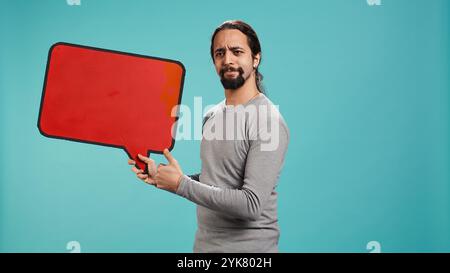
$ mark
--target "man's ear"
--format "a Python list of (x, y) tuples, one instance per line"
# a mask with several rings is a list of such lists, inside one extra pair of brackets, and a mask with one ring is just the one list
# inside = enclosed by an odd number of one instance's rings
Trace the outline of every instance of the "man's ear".
[(255, 69), (259, 66), (261, 55), (259, 52), (258, 54), (254, 55), (253, 60), (253, 66)]

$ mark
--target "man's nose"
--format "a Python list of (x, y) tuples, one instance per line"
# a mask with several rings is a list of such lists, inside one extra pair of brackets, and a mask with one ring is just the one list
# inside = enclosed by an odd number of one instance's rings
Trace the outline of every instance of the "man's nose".
[(224, 64), (227, 65), (233, 64), (233, 58), (232, 53), (231, 55), (229, 51), (226, 51), (224, 57)]

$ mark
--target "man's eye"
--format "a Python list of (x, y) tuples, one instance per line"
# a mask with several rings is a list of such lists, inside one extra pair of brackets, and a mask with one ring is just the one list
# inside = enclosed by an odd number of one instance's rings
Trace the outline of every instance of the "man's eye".
[(218, 57), (219, 57), (223, 56), (223, 52), (217, 52), (215, 56)]
[(239, 55), (243, 53), (242, 51), (235, 51), (234, 53), (237, 55)]

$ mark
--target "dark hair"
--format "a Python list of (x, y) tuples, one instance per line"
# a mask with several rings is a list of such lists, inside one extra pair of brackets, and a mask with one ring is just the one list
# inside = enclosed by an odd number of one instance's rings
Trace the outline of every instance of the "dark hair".
[[(253, 57), (259, 53), (261, 54), (261, 46), (258, 38), (256, 33), (251, 26), (244, 22), (239, 20), (229, 20), (231, 21), (226, 21), (216, 28), (212, 36), (211, 41), (210, 53), (214, 63), (213, 43), (216, 35), (219, 32), (226, 29), (236, 29), (240, 31), (247, 36), (247, 41), (252, 53)], [(260, 92), (265, 93), (264, 88), (262, 84), (263, 76), (258, 70), (257, 66), (255, 69), (255, 78), (257, 87)], [(261, 56), (260, 61), (258, 65), (261, 63)]]

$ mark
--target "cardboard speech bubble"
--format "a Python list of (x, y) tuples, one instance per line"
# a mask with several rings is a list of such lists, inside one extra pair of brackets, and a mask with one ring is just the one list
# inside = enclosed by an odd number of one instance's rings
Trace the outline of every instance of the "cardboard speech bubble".
[[(176, 123), (181, 100), (185, 73), (185, 69), (182, 63), (172, 60), (104, 49), (66, 43), (57, 43), (50, 47), (38, 119), (38, 128), (41, 134), (48, 137), (120, 148), (124, 149), (130, 158), (136, 161), (138, 168), (145, 169), (145, 164), (137, 158), (137, 154), (148, 155), (152, 153), (162, 153), (165, 148), (172, 150), (175, 142)], [(171, 115), (175, 106), (176, 115)]]

